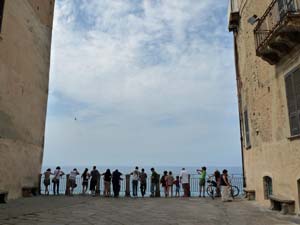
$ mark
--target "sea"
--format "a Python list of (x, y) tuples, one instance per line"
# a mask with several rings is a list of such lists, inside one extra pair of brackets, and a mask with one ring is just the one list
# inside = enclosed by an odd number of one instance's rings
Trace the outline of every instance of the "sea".
[[(179, 175), (180, 171), (184, 168), (192, 175), (197, 173), (197, 169), (201, 169), (201, 167), (181, 166), (155, 166), (157, 167), (151, 166), (138, 166), (140, 170), (141, 169), (144, 168), (146, 173), (151, 173), (150, 169), (153, 167), (159, 174), (161, 174), (165, 171), (171, 171), (175, 175)], [(207, 168), (207, 174), (213, 174), (215, 170), (219, 170), (221, 173), (223, 169), (227, 169), (229, 175), (236, 175), (241, 176), (242, 174), (242, 167), (238, 167), (228, 166), (229, 167), (221, 166), (206, 166)], [(128, 174), (132, 172), (135, 168), (135, 166), (97, 166), (97, 170), (98, 169), (100, 173), (103, 173), (108, 169), (110, 169), (112, 173), (115, 169), (118, 169), (121, 173), (126, 174)], [(69, 173), (75, 168), (81, 173), (83, 172), (86, 167), (90, 170), (88, 171), (92, 170), (92, 166), (86, 166), (88, 165), (82, 166), (75, 166), (67, 166), (59, 165), (64, 173), (68, 174)], [(53, 172), (57, 166), (54, 166), (44, 165), (43, 164), (41, 173), (42, 173), (50, 167)]]

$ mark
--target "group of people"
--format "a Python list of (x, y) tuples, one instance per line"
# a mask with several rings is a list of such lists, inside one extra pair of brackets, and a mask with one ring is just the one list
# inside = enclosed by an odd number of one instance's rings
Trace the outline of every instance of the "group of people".
[[(165, 197), (174, 197), (174, 185), (175, 187), (175, 197), (180, 197), (180, 188), (182, 185), (183, 191), (183, 197), (190, 197), (190, 179), (188, 171), (183, 167), (179, 176), (174, 177), (172, 171), (164, 171), (162, 177), (157, 173), (154, 168), (151, 168), (150, 187), (150, 197), (156, 197), (160, 195), (160, 184), (164, 191)], [(104, 186), (103, 196), (107, 197), (111, 197), (111, 183), (113, 188), (114, 197), (119, 197), (120, 189), (121, 189), (122, 173), (117, 169), (112, 172), (108, 168), (104, 173), (100, 173), (94, 165), (90, 173), (87, 167), (81, 175), (82, 185), (82, 194), (86, 194), (89, 185), (91, 194), (94, 196), (100, 192), (100, 177), (103, 176)], [(222, 175), (217, 169), (214, 174), (216, 187), (216, 193), (217, 197), (222, 197), (222, 201), (230, 201), (230, 193), (229, 188), (231, 184), (229, 183), (227, 170), (223, 170)], [(139, 167), (135, 167), (135, 169), (128, 175), (132, 176), (132, 193), (133, 197), (138, 197), (138, 186), (140, 183), (140, 188), (141, 196), (144, 197), (146, 193), (148, 176), (144, 169), (139, 170)], [(44, 173), (45, 195), (49, 195), (49, 187), (52, 180), (53, 185), (53, 195), (59, 195), (59, 190), (60, 178), (65, 174), (58, 165), (53, 173), (49, 167)], [(207, 176), (206, 168), (205, 166), (195, 171), (199, 174), (199, 197), (205, 197), (206, 176)], [(76, 177), (81, 174), (75, 167), (69, 174), (67, 187), (70, 195), (73, 195), (74, 190), (77, 186), (76, 181)], [(53, 176), (51, 181), (51, 175)]]

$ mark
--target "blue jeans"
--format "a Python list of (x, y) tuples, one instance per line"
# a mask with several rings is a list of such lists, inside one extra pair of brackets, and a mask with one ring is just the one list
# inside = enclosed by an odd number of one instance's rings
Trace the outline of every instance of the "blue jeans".
[(133, 196), (136, 197), (137, 196), (138, 184), (138, 180), (133, 180), (132, 183), (133, 192)]

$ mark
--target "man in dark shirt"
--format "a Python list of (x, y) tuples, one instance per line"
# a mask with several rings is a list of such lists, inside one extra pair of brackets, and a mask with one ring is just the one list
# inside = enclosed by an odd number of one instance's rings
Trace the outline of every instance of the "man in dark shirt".
[(157, 190), (158, 192), (157, 188), (159, 188), (159, 175), (155, 170), (154, 168), (151, 168), (152, 175), (151, 176), (151, 193), (150, 197), (155, 197), (156, 195)]
[[(95, 196), (95, 194), (98, 190), (99, 193), (99, 188), (100, 174), (98, 170), (97, 171), (96, 166), (93, 166), (93, 171), (92, 169), (91, 173), (90, 188), (92, 195)], [(97, 194), (99, 194), (98, 192)]]
[(112, 181), (113, 187), (114, 197), (119, 197), (120, 187), (120, 181), (122, 180), (121, 175), (122, 177), (122, 173), (119, 172), (117, 168), (112, 174)]
[(142, 169), (140, 175), (139, 174), (140, 183), (140, 187), (142, 196), (143, 198), (146, 192), (147, 182), (147, 174), (146, 174), (144, 169)]

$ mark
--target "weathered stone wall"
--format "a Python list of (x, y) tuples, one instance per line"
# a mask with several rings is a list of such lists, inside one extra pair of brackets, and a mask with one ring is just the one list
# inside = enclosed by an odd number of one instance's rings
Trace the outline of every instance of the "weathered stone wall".
[(275, 66), (271, 66), (260, 58), (256, 56), (256, 52), (254, 32), (255, 27), (247, 22), (248, 18), (254, 15), (262, 16), (272, 0), (246, 0), (241, 7), (241, 19), (239, 29), (236, 37), (238, 48), (239, 65), (242, 85), (241, 92), (242, 112), (247, 108), (248, 112), (250, 130), (251, 148), (247, 149), (244, 146), (244, 153), (245, 173), (248, 189), (254, 189), (256, 192), (256, 199), (262, 204), (269, 206), (269, 200), (265, 200), (264, 195), (263, 176), (271, 176), (273, 183), (273, 194), (285, 196), (296, 201), (296, 209), (299, 213), (299, 197), (297, 184), (297, 180), (300, 179), (300, 139), (290, 140), (290, 129), (287, 105), (285, 82), (284, 78), (286, 74), (296, 67), (300, 65), (300, 46), (296, 47), (293, 51)]
[(16, 198), (21, 196), (22, 187), (38, 187), (38, 176), (42, 162), (45, 124), (48, 90), (52, 25), (54, 5), (54, 0), (5, 0), (2, 28), (0, 35), (0, 176), (0, 190), (4, 190), (9, 191), (9, 198)]

